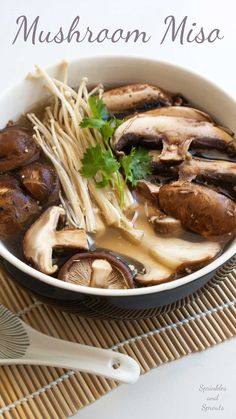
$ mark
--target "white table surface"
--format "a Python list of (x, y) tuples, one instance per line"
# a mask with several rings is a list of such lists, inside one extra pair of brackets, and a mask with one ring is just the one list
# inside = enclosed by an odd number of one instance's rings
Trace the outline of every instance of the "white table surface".
[[(67, 1), (49, 0), (34, 1), (28, 0), (8, 0), (1, 3), (0, 27), (1, 65), (0, 92), (25, 76), (35, 63), (45, 67), (57, 62), (64, 58), (71, 59), (84, 56), (111, 54), (135, 55), (165, 60), (188, 67), (208, 77), (236, 97), (236, 60), (235, 56), (236, 36), (235, 22), (236, 6), (234, 0), (180, 0), (121, 0), (117, 1), (107, 0), (71, 0)], [(180, 418), (184, 419), (215, 418), (234, 419), (236, 415), (235, 397), (236, 393), (236, 340), (234, 339), (204, 352), (186, 357), (152, 371), (144, 376), (134, 385), (122, 386), (88, 407), (80, 411), (76, 417), (81, 419), (90, 418), (117, 419), (129, 417), (131, 419), (156, 418), (165, 419)], [(108, 28), (113, 29), (122, 28), (129, 30), (137, 28), (151, 34), (151, 40), (147, 43), (122, 43), (113, 44), (106, 42), (101, 44), (93, 43), (50, 44), (32, 45), (20, 41), (12, 45), (17, 28), (15, 21), (19, 15), (26, 15), (30, 21), (39, 14), (41, 29), (56, 31), (61, 26), (68, 27), (76, 15), (80, 15), (81, 21), (80, 28), (83, 32), (88, 25), (91, 29)], [(160, 41), (165, 31), (164, 18), (170, 14), (175, 16), (179, 22), (184, 16), (188, 16), (188, 27), (190, 31), (193, 22), (197, 22), (197, 27), (204, 26), (206, 32), (218, 27), (224, 35), (224, 39), (213, 44), (190, 44), (180, 45), (169, 40), (160, 46)], [(206, 402), (208, 395), (204, 395), (198, 390), (201, 384), (208, 386), (222, 385), (226, 387), (226, 392), (220, 392), (219, 400), (215, 402)], [(224, 410), (212, 413), (201, 410), (204, 403), (217, 406), (222, 405)]]

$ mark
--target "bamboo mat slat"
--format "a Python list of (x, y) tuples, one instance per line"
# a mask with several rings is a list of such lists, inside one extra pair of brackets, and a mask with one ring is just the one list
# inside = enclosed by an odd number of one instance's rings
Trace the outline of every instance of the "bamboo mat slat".
[[(59, 338), (94, 346), (112, 349), (131, 356), (140, 364), (142, 374), (164, 363), (176, 360), (186, 355), (207, 349), (236, 335), (236, 256), (228, 264), (221, 268), (210, 283), (200, 292), (195, 294), (193, 299), (187, 298), (184, 305), (177, 304), (174, 310), (168, 311), (150, 319), (125, 321), (86, 319), (70, 313), (62, 313), (36, 300), (9, 280), (8, 276), (0, 265), (0, 302), (14, 312), (23, 320), (39, 331)], [(95, 401), (119, 385), (115, 381), (72, 370), (32, 366), (6, 366), (0, 368), (0, 419), (63, 419), (75, 414), (79, 409)]]

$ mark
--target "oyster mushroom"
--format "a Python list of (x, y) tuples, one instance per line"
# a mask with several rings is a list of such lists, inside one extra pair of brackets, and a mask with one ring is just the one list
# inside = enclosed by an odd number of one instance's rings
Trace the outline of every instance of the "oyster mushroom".
[(179, 181), (162, 186), (159, 193), (159, 201), (160, 209), (169, 215), (180, 220), (183, 227), (207, 237), (216, 237), (235, 234), (236, 230), (236, 203), (227, 197), (211, 189), (204, 186), (192, 183)]
[(232, 197), (236, 198), (236, 163), (218, 160), (217, 161), (197, 158), (192, 159), (184, 162), (180, 165), (179, 170), (179, 175), (181, 180), (187, 181), (191, 181), (196, 179), (198, 181), (206, 182), (210, 184), (217, 185), (231, 193)]
[(26, 232), (23, 242), (23, 250), (25, 258), (36, 268), (42, 272), (49, 275), (55, 273), (58, 269), (57, 265), (53, 265), (52, 256), (53, 249), (59, 248), (68, 249), (79, 249), (88, 250), (88, 243), (85, 230), (79, 229), (65, 229), (58, 231), (57, 227), (60, 219), (65, 217), (65, 211), (63, 208), (56, 206), (52, 206), (45, 211)]
[(236, 155), (236, 140), (225, 131), (209, 122), (201, 122), (186, 118), (181, 117), (144, 115), (145, 113), (136, 116), (124, 122), (118, 127), (112, 140), (112, 147), (117, 152), (123, 152), (129, 149), (133, 146), (142, 145), (152, 150), (162, 148), (159, 161), (167, 163), (178, 163), (189, 157), (188, 151), (190, 147), (198, 147), (215, 148), (226, 151), (232, 155)]
[(26, 128), (15, 125), (9, 126), (4, 129), (0, 131), (0, 172), (4, 173), (24, 166), (29, 163), (35, 160), (39, 157), (39, 150), (33, 138), (33, 134), (31, 130)]
[(67, 282), (90, 287), (114, 289), (121, 289), (134, 288), (133, 278), (134, 274), (127, 264), (125, 264), (122, 260), (107, 252), (96, 252), (79, 253), (70, 258), (61, 268), (58, 275), (58, 278)]
[(57, 199), (59, 195), (59, 180), (57, 175), (53, 167), (47, 163), (36, 162), (22, 168), (20, 172), (20, 178), (22, 183), (27, 191), (38, 201), (42, 202), (50, 200), (51, 201)]
[(102, 98), (109, 112), (115, 114), (116, 116), (123, 117), (127, 115), (136, 111), (142, 111), (154, 108), (158, 108), (162, 106), (181, 105), (185, 100), (179, 95), (174, 95), (156, 86), (148, 84), (130, 84), (132, 85), (123, 86), (109, 90), (103, 93)]
[(35, 200), (28, 196), (20, 187), (18, 181), (14, 177), (7, 175), (2, 175), (0, 178), (0, 234), (1, 238), (6, 238), (15, 234), (19, 232), (24, 229), (25, 225), (30, 221), (33, 216), (39, 212), (38, 206)]

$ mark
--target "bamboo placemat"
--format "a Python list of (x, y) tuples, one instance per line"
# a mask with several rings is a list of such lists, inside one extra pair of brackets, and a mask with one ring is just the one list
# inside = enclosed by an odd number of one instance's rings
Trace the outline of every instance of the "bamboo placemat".
[[(0, 302), (6, 306), (34, 328), (56, 337), (99, 347), (108, 348), (130, 355), (139, 362), (143, 374), (151, 369), (170, 361), (176, 360), (183, 356), (206, 349), (216, 344), (224, 341), (236, 335), (236, 256), (232, 261), (220, 269), (213, 281), (184, 306), (177, 308), (173, 311), (145, 320), (117, 321), (86, 319), (73, 314), (62, 313), (37, 301), (13, 283), (1, 267), (0, 272)], [(84, 373), (53, 368), (24, 366), (7, 366), (0, 368), (0, 418), (9, 419), (31, 419), (65, 418), (74, 414), (81, 408), (93, 402), (117, 386), (116, 382)]]

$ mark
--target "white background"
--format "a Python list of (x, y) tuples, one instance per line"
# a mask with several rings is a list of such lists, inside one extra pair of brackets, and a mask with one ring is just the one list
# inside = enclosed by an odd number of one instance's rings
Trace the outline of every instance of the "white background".
[[(64, 58), (71, 59), (84, 56), (114, 54), (136, 55), (170, 61), (190, 68), (208, 77), (236, 97), (236, 33), (235, 22), (236, 8), (234, 0), (141, 0), (79, 0), (43, 0), (39, 1), (25, 0), (1, 0), (0, 27), (1, 62), (0, 92), (23, 77), (32, 69), (35, 63), (46, 67)], [(83, 419), (87, 418), (120, 419), (162, 418), (167, 419), (177, 418), (186, 419), (217, 418), (232, 419), (236, 417), (235, 397), (236, 393), (236, 340), (232, 340), (200, 354), (193, 355), (161, 367), (142, 377), (137, 384), (130, 386), (122, 386), (92, 405), (79, 412), (78, 418)], [(88, 26), (95, 32), (103, 28), (132, 30), (137, 28), (151, 34), (151, 40), (146, 44), (121, 42), (113, 45), (107, 41), (101, 44), (93, 43), (38, 44), (34, 46), (20, 41), (12, 45), (17, 29), (16, 20), (19, 15), (26, 15), (31, 22), (38, 14), (40, 18), (40, 30), (46, 30), (56, 34), (60, 26), (67, 29), (76, 15), (81, 17), (79, 28), (83, 34)], [(178, 42), (172, 43), (169, 38), (163, 45), (159, 45), (165, 31), (164, 18), (169, 15), (174, 15), (179, 23), (184, 16), (188, 16), (187, 30), (191, 30), (193, 21), (197, 23), (197, 28), (204, 27), (206, 34), (215, 28), (219, 28), (224, 39), (213, 44), (186, 44), (180, 46)], [(224, 412), (206, 413), (200, 410), (206, 398), (198, 391), (200, 384), (209, 385), (223, 384), (228, 389), (220, 397), (220, 403), (224, 408)]]

